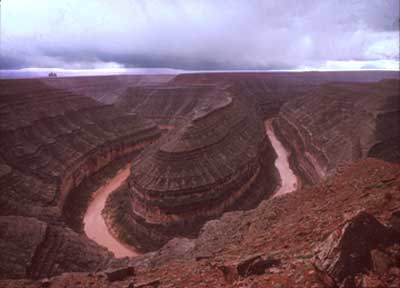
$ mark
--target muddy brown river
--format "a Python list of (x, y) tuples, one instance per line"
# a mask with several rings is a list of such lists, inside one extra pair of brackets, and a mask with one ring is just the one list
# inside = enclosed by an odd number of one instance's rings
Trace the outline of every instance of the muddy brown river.
[(115, 190), (123, 184), (130, 174), (130, 164), (118, 171), (114, 177), (110, 179), (94, 193), (93, 198), (84, 216), (84, 231), (88, 237), (109, 250), (114, 253), (115, 257), (119, 258), (127, 256), (129, 257), (136, 256), (138, 253), (132, 248), (122, 244), (110, 234), (101, 213), (105, 205), (108, 196)]
[(298, 180), (293, 171), (290, 167), (289, 162), (289, 154), (282, 144), (276, 136), (273, 128), (271, 119), (266, 121), (265, 122), (265, 130), (277, 155), (277, 158), (274, 163), (279, 173), (280, 179), (280, 185), (275, 192), (274, 197), (286, 194), (295, 191), (298, 187)]
[[(128, 247), (124, 245), (111, 235), (106, 225), (101, 213), (104, 208), (107, 197), (115, 190), (123, 184), (130, 174), (130, 164), (118, 171), (114, 177), (110, 179), (94, 193), (93, 198), (84, 216), (84, 230), (87, 236), (102, 246), (114, 253), (115, 257), (119, 258), (129, 256), (127, 257), (132, 257), (138, 254), (133, 247)], [(289, 154), (281, 143), (277, 138), (274, 132), (271, 120), (267, 120), (265, 123), (265, 130), (277, 155), (277, 158), (274, 163), (279, 173), (280, 179), (280, 184), (275, 193), (274, 197), (289, 193), (297, 189), (298, 185), (298, 180), (289, 165), (289, 161), (288, 160)]]

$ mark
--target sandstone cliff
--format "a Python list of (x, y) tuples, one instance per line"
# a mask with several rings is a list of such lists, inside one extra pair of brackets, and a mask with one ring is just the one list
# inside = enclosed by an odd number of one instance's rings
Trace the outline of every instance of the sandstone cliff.
[(301, 177), (304, 183), (315, 183), (343, 166), (356, 160), (371, 156), (394, 162), (400, 162), (400, 101), (398, 92), (400, 88), (398, 80), (384, 80), (380, 82), (367, 84), (357, 83), (335, 83), (321, 85), (302, 96), (288, 102), (281, 109), (278, 117), (274, 122), (275, 129), (292, 154), (291, 158), (292, 166)]
[[(4, 248), (13, 253), (24, 255), (27, 261), (16, 261), (19, 266), (17, 270), (7, 263), (2, 263), (2, 277), (37, 277), (58, 274), (64, 271), (79, 271), (101, 267), (111, 257), (110, 253), (87, 239), (66, 228), (63, 216), (63, 207), (71, 192), (77, 189), (93, 175), (114, 161), (143, 149), (143, 147), (158, 139), (160, 132), (154, 124), (131, 115), (124, 114), (113, 106), (102, 104), (92, 99), (61, 90), (49, 87), (36, 80), (7, 80), (0, 82), (0, 184), (0, 216), (8, 232), (2, 236)], [(24, 229), (34, 229), (33, 237), (35, 245), (30, 246), (30, 239), (19, 239), (25, 244), (15, 245), (14, 241), (24, 236)], [(35, 267), (35, 271), (29, 270), (29, 262)], [(83, 261), (76, 261), (80, 256)]]

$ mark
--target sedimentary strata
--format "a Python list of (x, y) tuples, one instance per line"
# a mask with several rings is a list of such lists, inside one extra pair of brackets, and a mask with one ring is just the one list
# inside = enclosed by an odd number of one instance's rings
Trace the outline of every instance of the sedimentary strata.
[[(37, 239), (51, 237), (66, 249), (72, 249), (63, 256), (59, 247), (40, 255), (23, 250), (25, 257), (32, 258), (21, 266), (27, 265), (31, 262), (44, 261), (45, 266), (49, 260), (64, 259), (67, 263), (68, 253), (77, 254), (84, 250), (88, 252), (81, 256), (86, 259), (70, 265), (58, 263), (57, 268), (41, 269), (39, 264), (38, 272), (29, 272), (29, 277), (39, 277), (71, 270), (77, 271), (97, 267), (112, 255), (87, 239), (66, 228), (63, 218), (63, 207), (71, 192), (77, 189), (93, 175), (114, 161), (138, 151), (158, 139), (160, 132), (154, 124), (131, 115), (124, 114), (113, 106), (102, 104), (92, 99), (61, 90), (49, 87), (36, 80), (8, 80), (0, 82), (0, 184), (0, 218), (12, 216), (17, 218), (5, 218), (12, 227), (12, 219), (21, 224), (14, 237), (5, 237), (5, 246), (11, 249), (23, 249), (12, 245), (19, 233), (23, 233), (22, 225), (30, 226), (31, 219), (36, 219), (49, 227), (43, 234), (39, 228)], [(23, 277), (22, 267), (17, 276)], [(14, 272), (7, 270), (3, 276)], [(48, 245), (41, 242), (39, 246)]]
[[(154, 287), (233, 287), (238, 286), (275, 287), (327, 287), (320, 274), (325, 268), (315, 266), (316, 256), (321, 256), (318, 251), (328, 243), (343, 243), (343, 239), (337, 242), (329, 242), (333, 235), (348, 235), (357, 218), (358, 211), (367, 211), (388, 229), (393, 230), (398, 220), (400, 201), (398, 190), (400, 183), (399, 165), (369, 158), (352, 164), (340, 173), (312, 187), (304, 187), (299, 191), (263, 201), (257, 208), (247, 211), (237, 211), (226, 213), (219, 219), (209, 221), (202, 229), (198, 238), (194, 239), (180, 238), (173, 239), (157, 252), (147, 254), (131, 259), (121, 259), (112, 263), (113, 269), (134, 267), (137, 276), (124, 278), (117, 282), (110, 282), (103, 272), (95, 273), (66, 273), (49, 280), (50, 287), (86, 287), (91, 285), (97, 287), (120, 287), (139, 286), (143, 283), (154, 283)], [(372, 263), (362, 263), (368, 265), (366, 269), (360, 269), (354, 277), (355, 287), (364, 288), (371, 287), (398, 287), (400, 283), (400, 246), (397, 237), (397, 244), (377, 247), (373, 246), (370, 252)], [(42, 287), (41, 281), (0, 281), (0, 286), (10, 288), (22, 287), (37, 288)], [(365, 237), (376, 237), (380, 243), (385, 243), (385, 237), (365, 233), (364, 229), (352, 229), (350, 240), (355, 239), (357, 243)], [(344, 245), (335, 246), (340, 250), (332, 250), (332, 259), (336, 260), (334, 253), (350, 255), (362, 247), (349, 240), (350, 246), (343, 251)], [(222, 272), (222, 267), (234, 267), (232, 278)], [(253, 273), (240, 273), (239, 268), (249, 265)], [(387, 195), (392, 195), (390, 202)]]
[[(83, 180), (99, 170), (115, 159), (143, 148), (147, 144), (158, 138), (159, 132), (153, 123), (142, 121), (135, 116), (122, 114), (111, 105), (103, 105), (91, 99), (59, 90), (50, 89), (37, 83), (11, 81), (2, 91), (0, 153), (3, 166), (2, 173), (1, 215), (15, 215), (38, 216), (40, 207), (57, 207), (61, 209), (69, 192), (78, 186)], [(24, 93), (19, 92), (23, 85), (30, 86), (39, 90)], [(25, 209), (26, 206), (32, 206), (38, 209)]]
[(162, 125), (176, 125), (182, 122), (190, 120), (194, 111), (203, 105), (209, 105), (213, 102), (217, 87), (213, 85), (176, 85), (172, 84), (167, 84), (155, 86), (139, 86), (129, 88), (123, 96), (118, 99), (116, 105), (127, 112), (136, 114), (143, 118), (151, 119)]
[[(123, 106), (134, 108), (130, 110), (152, 119), (157, 119), (163, 123), (170, 123), (179, 119), (182, 124), (172, 131), (163, 145), (158, 148), (153, 154), (137, 163), (127, 187), (114, 193), (108, 203), (106, 216), (109, 226), (117, 236), (143, 250), (155, 249), (172, 237), (183, 235), (195, 235), (196, 228), (206, 220), (230, 209), (230, 205), (241, 202), (240, 195), (250, 187), (238, 188), (244, 183), (248, 183), (257, 179), (257, 162), (264, 163), (260, 156), (243, 163), (251, 163), (248, 168), (242, 168), (241, 158), (235, 155), (246, 147), (248, 153), (252, 151), (252, 144), (257, 143), (258, 135), (249, 125), (244, 129), (248, 134), (237, 139), (254, 139), (252, 143), (244, 141), (236, 145), (234, 139), (249, 122), (255, 127), (260, 121), (255, 117), (245, 117), (241, 120), (243, 113), (256, 115), (260, 118), (276, 116), (283, 103), (287, 103), (280, 115), (285, 115), (286, 107), (294, 107), (306, 113), (316, 114), (320, 113), (321, 117), (315, 123), (317, 137), (332, 137), (323, 134), (331, 132), (336, 135), (347, 135), (353, 143), (353, 134), (348, 134), (350, 130), (361, 126), (354, 127), (350, 125), (369, 114), (365, 109), (380, 109), (397, 96), (396, 83), (392, 81), (382, 82), (387, 84), (319, 84), (330, 79), (344, 79), (343, 74), (334, 73), (321, 75), (311, 75), (297, 74), (291, 77), (286, 73), (276, 75), (256, 74), (247, 75), (223, 74), (180, 75), (163, 87), (155, 89), (140, 88), (131, 90), (124, 98)], [(346, 161), (350, 162), (367, 156), (346, 159), (344, 153), (353, 153), (357, 147), (343, 145), (338, 148), (320, 152), (321, 148), (308, 137), (309, 142), (303, 144), (308, 150), (295, 150), (286, 143), (292, 152), (291, 162), (305, 184), (316, 182)], [(353, 118), (345, 116), (343, 123), (336, 120), (342, 117), (341, 110), (336, 108), (340, 105), (353, 108), (349, 113)], [(274, 187), (275, 177), (270, 173), (264, 186), (265, 190)], [(226, 180), (228, 176), (238, 180), (231, 187), (225, 188)], [(279, 136), (288, 142), (292, 135), (285, 135), (275, 123)], [(201, 113), (202, 106), (212, 108), (196, 121), (196, 113)], [(226, 93), (231, 100), (231, 104), (217, 97), (218, 93)], [(326, 107), (332, 116), (327, 125), (324, 121), (326, 113), (322, 106)], [(219, 164), (220, 155), (227, 164), (213, 168), (214, 163)], [(330, 162), (329, 172), (324, 165), (328, 160), (327, 156), (337, 160)], [(204, 128), (198, 128), (211, 119), (220, 119), (224, 120), (216, 120)], [(396, 137), (396, 133), (387, 133), (384, 139)], [(329, 131), (329, 123), (340, 124)], [(224, 136), (226, 131), (233, 131), (229, 139)], [(358, 77), (358, 74), (344, 73), (351, 78)], [(296, 157), (305, 157), (308, 161), (296, 161)], [(207, 182), (210, 173), (216, 179)], [(373, 97), (377, 93), (383, 93), (382, 98)], [(393, 146), (389, 146), (390, 153), (396, 153)], [(225, 166), (233, 168), (225, 174)], [(235, 119), (238, 124), (230, 124), (231, 119)], [(376, 119), (371, 117), (370, 122), (374, 124)], [(125, 207), (122, 211), (113, 207)], [(313, 98), (315, 91), (321, 92)], [(222, 137), (225, 141), (219, 141), (217, 137)], [(280, 116), (276, 122), (283, 122)], [(294, 140), (292, 145), (296, 145), (298, 139)], [(218, 187), (217, 193), (212, 187)], [(379, 75), (371, 74), (378, 79)], [(351, 98), (352, 93), (357, 95)], [(307, 101), (305, 106), (302, 101)]]
[(394, 162), (400, 162), (400, 119), (399, 80), (383, 80), (376, 83), (335, 83), (322, 85), (312, 90), (305, 95), (292, 100), (283, 105), (277, 118), (274, 122), (274, 127), (281, 139), (292, 152), (291, 161), (295, 170), (301, 177), (304, 183), (316, 183), (322, 178), (332, 173), (343, 166), (356, 160), (370, 156)]
[[(109, 224), (118, 236), (143, 250), (156, 249), (173, 237), (180, 235), (195, 235), (201, 224), (207, 220), (216, 217), (229, 210), (251, 208), (273, 191), (276, 182), (273, 165), (274, 154), (264, 132), (263, 123), (257, 116), (254, 107), (243, 98), (216, 89), (212, 97), (206, 93), (203, 99), (197, 99), (198, 103), (186, 117), (191, 117), (184, 125), (172, 132), (151, 156), (138, 158), (126, 187), (116, 192), (109, 200), (106, 206), (108, 211), (106, 215)], [(263, 181), (263, 189), (257, 188)], [(120, 207), (126, 207), (122, 212)]]
[[(268, 287), (280, 284), (289, 287), (320, 287), (312, 264), (315, 248), (359, 211), (365, 209), (382, 223), (389, 223), (392, 230), (398, 228), (399, 193), (399, 166), (374, 159), (368, 159), (341, 169), (344, 162), (371, 156), (394, 162), (398, 161), (397, 135), (398, 131), (398, 82), (388, 81), (372, 84), (338, 83), (318, 86), (329, 80), (378, 80), (383, 77), (380, 73), (230, 73), (183, 75), (166, 83), (138, 88), (139, 82), (133, 82), (117, 92), (123, 95), (109, 95), (107, 85), (95, 92), (102, 79), (95, 79), (93, 85), (78, 81), (87, 95), (115, 105), (106, 105), (73, 92), (74, 80), (66, 90), (51, 88), (36, 80), (0, 81), (0, 278), (41, 278), (71, 272), (49, 280), (33, 281), (0, 281), (0, 287), (77, 287), (81, 286), (120, 287), (151, 285), (163, 287), (180, 286), (197, 287), (201, 284), (208, 287), (230, 286), (219, 267), (251, 262), (257, 268), (251, 276), (239, 274), (239, 285)], [(120, 165), (151, 143), (148, 149), (134, 159), (131, 179), (112, 195), (103, 214), (113, 234), (143, 250), (155, 249), (167, 242), (160, 250), (130, 259), (118, 259), (82, 234), (79, 215), (90, 197), (91, 185), (103, 182)], [(292, 166), (305, 182), (321, 181), (322, 173), (339, 175), (312, 187), (307, 187), (290, 194), (260, 202), (271, 194), (276, 184), (273, 152), (264, 134), (263, 119), (277, 115), (280, 109), (282, 115), (273, 123), (281, 139), (292, 152)], [(400, 248), (397, 244), (378, 251), (371, 251), (371, 258), (376, 260), (368, 274), (357, 275), (364, 283), (376, 276), (387, 285), (398, 286)], [(112, 284), (103, 273), (93, 271), (118, 268), (134, 267), (136, 273)], [(162, 136), (156, 125), (140, 119), (143, 115), (156, 121), (167, 132)], [(390, 265), (378, 265), (384, 254), (389, 255)], [(176, 236), (197, 236), (197, 239), (177, 238), (167, 241)], [(294, 119), (293, 128), (283, 121)], [(267, 265), (268, 259), (277, 260), (273, 266)], [(119, 85), (107, 81), (113, 88)]]

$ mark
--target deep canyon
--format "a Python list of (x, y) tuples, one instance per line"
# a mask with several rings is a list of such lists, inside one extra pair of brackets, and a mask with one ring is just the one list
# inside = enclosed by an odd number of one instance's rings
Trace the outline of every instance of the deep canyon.
[[(0, 287), (138, 287), (254, 287), (279, 287), (324, 287), (328, 276), (339, 287), (348, 278), (314, 259), (321, 244), (332, 233), (356, 217), (369, 217), (359, 212), (368, 212), (383, 223), (393, 223), (396, 211), (400, 211), (400, 81), (398, 72), (366, 71), (362, 72), (242, 73), (197, 73), (176, 75), (116, 76), (0, 80), (0, 276)], [(386, 285), (397, 285), (400, 274), (390, 277), (400, 271), (400, 236), (390, 228), (390, 239), (378, 248), (391, 259), (386, 272), (374, 271), (371, 265), (351, 276), (354, 282), (364, 275), (381, 275), (380, 281)], [(238, 267), (265, 256), (279, 259), (278, 272), (243, 274)], [(129, 267), (137, 272), (113, 282), (105, 276), (110, 270), (123, 271)]]

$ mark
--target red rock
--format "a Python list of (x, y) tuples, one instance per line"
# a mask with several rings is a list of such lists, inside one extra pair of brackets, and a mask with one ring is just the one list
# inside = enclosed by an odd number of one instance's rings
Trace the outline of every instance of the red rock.
[(393, 213), (392, 214), (390, 220), (389, 218), (389, 223), (392, 229), (398, 233), (400, 234), (400, 210)]
[[(334, 279), (336, 283), (340, 283), (346, 278), (366, 271), (372, 268), (370, 251), (375, 249), (380, 245), (388, 243), (391, 240), (389, 231), (371, 215), (365, 212), (360, 212), (353, 218), (342, 228), (337, 230), (329, 236), (329, 238), (316, 249), (315, 264), (319, 271), (325, 271)], [(376, 265), (381, 269), (385, 265), (381, 263)], [(374, 253), (375, 257), (379, 254)]]
[[(229, 210), (254, 208), (269, 192), (274, 191), (276, 181), (271, 159), (274, 159), (273, 150), (265, 134), (263, 122), (257, 116), (254, 108), (243, 95), (232, 95), (221, 89), (208, 85), (182, 88), (170, 85), (142, 97), (169, 100), (182, 97), (188, 101), (193, 101), (192, 92), (195, 96), (195, 104), (182, 125), (162, 139), (154, 152), (146, 157), (141, 156), (129, 179), (129, 190), (113, 197), (114, 201), (109, 201), (106, 207), (110, 219), (109, 223), (123, 238), (127, 239), (144, 251), (153, 250), (160, 247), (174, 237), (194, 237), (206, 221), (218, 217)], [(164, 107), (174, 109), (173, 103), (162, 106), (159, 117), (163, 119)], [(171, 111), (170, 119), (175, 119), (177, 112)], [(120, 211), (120, 207), (127, 207), (124, 211)], [(267, 184), (261, 188), (261, 182)], [(187, 90), (189, 99), (185, 98)], [(122, 205), (130, 201), (130, 205)]]
[(375, 275), (364, 275), (362, 279), (362, 288), (386, 288), (386, 285)]
[(374, 271), (378, 274), (383, 274), (387, 272), (391, 266), (392, 264), (390, 257), (385, 253), (379, 250), (373, 250), (369, 253), (371, 253), (372, 266)]
[(129, 277), (135, 276), (135, 269), (132, 267), (123, 267), (125, 268), (120, 268), (112, 270), (106, 271), (105, 270), (105, 274), (107, 277), (108, 281), (112, 282), (125, 280), (128, 276)]
[[(398, 149), (398, 113), (392, 113), (398, 106), (398, 81), (393, 80), (376, 83), (339, 83), (317, 86), (326, 80), (379, 79), (383, 73), (372, 72), (352, 73), (228, 73), (179, 76), (157, 89), (158, 96), (152, 99), (131, 89), (127, 95), (126, 110), (140, 114), (138, 103), (159, 125), (130, 114), (125, 114), (114, 105), (103, 105), (123, 98), (126, 88), (140, 83), (127, 77), (96, 77), (85, 82), (85, 78), (69, 80), (50, 79), (67, 86), (55, 89), (36, 80), (0, 81), (0, 223), (4, 229), (0, 229), (0, 273), (2, 278), (47, 277), (68, 271), (73, 272), (103, 270), (109, 267), (138, 267), (138, 283), (145, 283), (149, 279), (166, 279), (165, 287), (207, 287), (230, 286), (215, 267), (210, 264), (225, 259), (253, 257), (255, 251), (279, 252), (285, 264), (279, 267), (281, 273), (258, 275), (263, 269), (242, 281), (240, 285), (271, 287), (277, 283), (286, 287), (310, 287), (314, 276), (306, 273), (311, 267), (309, 256), (298, 259), (297, 255), (311, 255), (313, 245), (339, 226), (346, 212), (366, 209), (381, 219), (388, 219), (391, 211), (398, 211), (399, 166), (372, 159), (350, 164), (355, 160), (369, 156), (395, 161)], [(142, 163), (149, 157), (151, 165), (140, 171), (156, 181), (164, 178), (185, 180), (173, 182), (174, 189), (163, 189), (159, 196), (146, 190), (153, 185), (131, 179), (127, 201), (121, 201), (115, 210), (122, 210), (122, 223), (133, 229), (123, 236), (150, 233), (157, 246), (175, 235), (168, 233), (178, 228), (168, 223), (168, 217), (180, 214), (198, 191), (189, 189), (201, 187), (200, 208), (186, 209), (198, 220), (178, 226), (179, 235), (194, 226), (200, 227), (203, 220), (197, 216), (214, 211), (201, 197), (215, 194), (219, 185), (226, 187), (228, 181), (222, 172), (233, 167), (236, 172), (230, 179), (238, 185), (246, 182), (240, 162), (264, 168), (264, 173), (253, 186), (244, 189), (248, 198), (222, 211), (255, 208), (273, 185), (275, 175), (271, 171), (273, 156), (260, 153), (265, 147), (251, 147), (255, 143), (261, 143), (260, 134), (253, 131), (263, 117), (276, 116), (285, 101), (275, 125), (281, 132), (280, 137), (292, 151), (290, 162), (301, 178), (317, 182), (339, 170), (341, 174), (313, 187), (300, 189), (294, 194), (262, 202), (256, 209), (225, 213), (221, 218), (206, 222), (196, 239), (172, 242), (154, 253), (139, 256), (135, 259), (113, 259), (109, 253), (84, 236), (71, 230), (67, 226), (79, 221), (76, 205), (82, 203), (75, 190), (91, 184), (93, 176), (109, 165), (114, 165), (117, 158), (132, 155), (162, 135), (157, 126), (173, 128), (163, 136), (165, 141), (155, 145), (143, 154)], [(68, 273), (52, 279), (52, 286), (84, 286), (109, 287), (110, 283), (103, 277), (91, 277), (85, 273)], [(164, 208), (160, 215), (162, 225), (155, 227), (143, 217), (133, 219), (131, 196), (134, 190), (152, 199), (136, 199), (146, 207)], [(207, 101), (197, 101), (198, 90), (190, 85), (204, 86), (211, 83), (241, 103), (232, 111), (214, 92), (207, 95)], [(367, 285), (399, 286), (396, 267), (391, 267), (385, 275), (368, 276)], [(12, 280), (0, 280), (0, 287), (40, 287), (40, 281)], [(176, 159), (190, 164), (194, 168), (170, 170), (180, 177), (171, 177), (164, 168)], [(398, 246), (379, 247), (398, 267), (399, 259)], [(203, 166), (190, 163), (191, 156), (198, 157), (197, 152), (210, 161)], [(216, 180), (211, 187), (195, 186), (213, 176)], [(169, 87), (183, 86), (182, 95), (173, 96), (178, 89), (167, 91)], [(216, 205), (226, 204), (227, 195), (217, 199), (212, 198)], [(355, 275), (356, 284), (363, 284), (364, 274)], [(156, 99), (163, 94), (169, 99), (167, 105)], [(125, 287), (129, 281), (117, 282), (111, 286)], [(392, 195), (392, 200), (383, 202), (385, 193)], [(197, 255), (206, 255), (207, 259), (195, 261)], [(149, 209), (150, 219), (157, 213)], [(65, 222), (71, 215), (73, 221)], [(92, 100), (96, 97), (104, 103)], [(137, 222), (142, 225), (128, 226)], [(153, 104), (145, 106), (147, 100)], [(157, 119), (158, 114), (166, 117)], [(157, 187), (165, 185), (157, 182)]]
[(240, 277), (247, 277), (251, 275), (260, 275), (265, 273), (266, 269), (279, 265), (280, 265), (281, 261), (267, 256), (259, 255), (254, 255), (246, 258), (235, 261), (225, 263), (217, 267), (222, 271), (227, 282), (231, 283), (236, 280)]
[[(32, 235), (40, 234), (44, 239), (35, 253), (31, 251), (37, 245), (34, 240), (30, 246), (21, 244), (19, 249), (29, 259), (19, 262), (20, 268), (9, 266), (1, 271), (2, 277), (23, 277), (21, 273), (26, 270), (29, 277), (47, 277), (67, 271), (82, 271), (96, 269), (109, 260), (110, 254), (83, 236), (75, 233), (66, 227), (65, 220), (70, 224), (80, 222), (80, 216), (90, 196), (86, 194), (73, 193), (84, 186), (84, 191), (90, 191), (86, 185), (90, 185), (90, 178), (115, 160), (141, 150), (145, 144), (154, 141), (160, 136), (160, 132), (155, 124), (132, 115), (125, 114), (111, 105), (105, 105), (90, 98), (62, 90), (50, 87), (35, 79), (0, 81), (0, 112), (1, 116), (0, 127), (0, 205), (1, 215), (15, 215), (15, 228), (19, 230), (19, 222), (29, 223), (33, 217), (48, 228), (49, 235), (38, 229)], [(12, 234), (2, 235), (3, 245), (9, 247), (14, 246)], [(20, 237), (25, 232), (21, 228)], [(29, 239), (18, 239), (23, 242)], [(25, 230), (30, 231), (31, 226)], [(79, 223), (74, 228), (79, 228)]]
[[(395, 162), (399, 162), (400, 153), (396, 152), (400, 150), (400, 117), (398, 113), (393, 113), (392, 107), (399, 107), (398, 96), (399, 82), (393, 79), (374, 83), (333, 83), (322, 85), (314, 90), (283, 105), (277, 118), (274, 122), (274, 127), (278, 134), (293, 153), (292, 159), (304, 183), (316, 183), (328, 175), (343, 170), (344, 165), (358, 159), (373, 157)], [(373, 128), (364, 124), (369, 121), (377, 124)], [(377, 98), (374, 93), (378, 93), (382, 96)]]
[(353, 278), (351, 277), (349, 277), (345, 279), (342, 283), (339, 288), (357, 288)]

